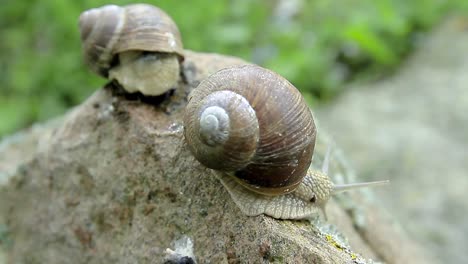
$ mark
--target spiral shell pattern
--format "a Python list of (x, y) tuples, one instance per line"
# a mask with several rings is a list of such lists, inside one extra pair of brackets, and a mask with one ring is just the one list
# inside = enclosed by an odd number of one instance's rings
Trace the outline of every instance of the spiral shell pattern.
[(224, 171), (232, 175), (248, 188), (260, 193), (273, 195), (293, 191), (301, 181), (310, 165), (314, 148), (316, 131), (312, 115), (302, 96), (294, 86), (276, 73), (254, 65), (245, 65), (221, 70), (202, 81), (198, 87), (194, 89), (190, 95), (184, 118), (185, 137), (189, 147), (194, 156), (204, 165), (215, 170)]

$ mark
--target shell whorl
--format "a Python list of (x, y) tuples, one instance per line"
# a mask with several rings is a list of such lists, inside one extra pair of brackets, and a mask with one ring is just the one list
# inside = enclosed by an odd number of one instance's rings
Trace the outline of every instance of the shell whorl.
[(116, 43), (119, 39), (122, 32), (125, 19), (125, 9), (115, 5), (107, 5), (100, 8), (91, 9), (82, 13), (79, 20), (84, 56), (85, 61), (94, 72), (107, 78), (108, 70), (111, 66), (112, 60), (114, 56), (114, 50)]
[(214, 146), (222, 144), (228, 140), (229, 136), (229, 131), (230, 127), (229, 122), (229, 116), (227, 112), (222, 107), (216, 106), (212, 106), (207, 108), (201, 113), (200, 118), (200, 135), (203, 142), (209, 146)]
[(85, 62), (87, 63), (94, 72), (104, 77), (108, 77), (108, 72), (115, 62), (115, 55), (123, 51), (136, 50), (156, 52), (175, 53), (183, 60), (183, 48), (180, 33), (174, 21), (164, 12), (160, 9), (154, 6), (146, 4), (134, 4), (123, 7), (112, 5), (108, 5), (98, 8), (91, 9), (84, 12), (80, 15), (79, 24)]
[(193, 153), (201, 163), (210, 168), (218, 170), (231, 171), (235, 171), (244, 167), (249, 163), (256, 151), (259, 138), (259, 124), (254, 110), (250, 107), (249, 103), (243, 96), (230, 91), (216, 91), (206, 96), (197, 102), (198, 98), (194, 98), (190, 105), (186, 108), (186, 114), (184, 118), (186, 139)]
[[(297, 89), (286, 80), (273, 72), (254, 65), (244, 65), (221, 70), (202, 81), (198, 87), (194, 89), (190, 95), (184, 118), (185, 137), (191, 151), (198, 160), (207, 167), (234, 175), (240, 182), (245, 183), (251, 189), (264, 194), (273, 194), (293, 191), (301, 181), (310, 165), (314, 148), (316, 131), (311, 112)], [(217, 116), (222, 117), (229, 116), (229, 121), (225, 123), (211, 114), (207, 114), (209, 121), (205, 128), (200, 127), (200, 118), (206, 110), (213, 111), (215, 106), (220, 107), (226, 111), (217, 111)], [(220, 136), (203, 136), (201, 132), (214, 131), (216, 126), (221, 131)], [(205, 138), (215, 138), (212, 141)], [(222, 144), (213, 143), (218, 141)]]

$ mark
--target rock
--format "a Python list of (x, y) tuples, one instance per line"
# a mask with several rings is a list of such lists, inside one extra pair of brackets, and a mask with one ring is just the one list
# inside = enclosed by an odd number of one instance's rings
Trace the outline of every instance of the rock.
[[(339, 197), (328, 204), (329, 224), (319, 221), (283, 221), (264, 216), (248, 217), (241, 213), (220, 183), (192, 157), (184, 143), (182, 117), (187, 95), (200, 81), (217, 70), (232, 65), (246, 63), (238, 59), (221, 55), (196, 53), (188, 51), (183, 69), (185, 81), (179, 85), (172, 96), (163, 100), (145, 99), (136, 95), (125, 95), (110, 83), (97, 91), (87, 100), (72, 110), (52, 126), (46, 126), (43, 134), (24, 136), (16, 146), (5, 142), (5, 152), (0, 153), (0, 168), (9, 162), (8, 176), (0, 187), (0, 226), (6, 227), (1, 241), (11, 241), (1, 244), (10, 263), (161, 263), (168, 260), (167, 253), (194, 255), (186, 258), (201, 263), (370, 263), (370, 258), (391, 263), (427, 263), (409, 241), (399, 234), (390, 223), (391, 219), (382, 216), (378, 206), (360, 192)], [(353, 172), (346, 166), (340, 150), (336, 147), (330, 175), (336, 178), (346, 179)], [(319, 166), (328, 143), (324, 134), (318, 141), (313, 166)], [(18, 158), (11, 162), (7, 157), (16, 150)]]
[(391, 186), (379, 190), (379, 200), (386, 205), (388, 213), (395, 217), (400, 227), (427, 249), (429, 258), (434, 259), (441, 263), (464, 263), (468, 257), (468, 253), (465, 249), (468, 242), (468, 205), (466, 201), (468, 185), (468, 113), (468, 21), (462, 18), (453, 18), (446, 22), (425, 39), (418, 51), (391, 77), (375, 83), (353, 85), (348, 92), (335, 102), (318, 110), (316, 115), (321, 121), (323, 129), (328, 131), (345, 152), (350, 154), (349, 159), (357, 168), (356, 173), (367, 180), (386, 178), (391, 179)]

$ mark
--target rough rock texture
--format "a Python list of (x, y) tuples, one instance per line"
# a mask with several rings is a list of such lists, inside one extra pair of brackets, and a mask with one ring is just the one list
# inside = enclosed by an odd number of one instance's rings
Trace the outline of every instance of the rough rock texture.
[[(192, 157), (184, 144), (181, 119), (188, 92), (211, 73), (226, 66), (244, 63), (238, 59), (210, 54), (188, 52), (183, 69), (184, 79), (171, 97), (163, 101), (142, 100), (139, 96), (123, 94), (111, 84), (97, 91), (87, 100), (56, 122), (40, 127), (40, 132), (20, 135), (17, 139), (5, 141), (0, 154), (0, 167), (4, 176), (0, 188), (0, 244), (7, 263), (162, 263), (167, 248), (176, 249), (193, 245), (194, 258), (200, 263), (362, 263), (366, 259), (384, 260), (388, 263), (428, 263), (415, 246), (395, 229), (390, 218), (381, 214), (379, 206), (373, 203), (370, 191), (341, 196), (328, 204), (328, 223), (317, 221), (280, 221), (265, 216), (251, 217), (243, 216), (220, 183)], [(339, 149), (335, 147), (330, 174), (338, 181), (354, 177)], [(323, 133), (319, 135), (314, 161), (319, 167), (327, 144), (326, 137)]]
[(385, 203), (388, 210), (408, 233), (428, 250), (429, 257), (441, 263), (464, 263), (468, 257), (466, 246), (468, 242), (468, 202), (467, 198), (468, 180), (468, 20), (464, 18), (456, 18), (448, 21), (426, 39), (418, 50), (394, 76), (374, 84), (357, 85), (334, 103), (319, 110), (317, 114), (323, 126), (349, 155), (350, 161), (356, 166), (358, 175), (370, 179), (391, 178), (391, 187), (379, 191), (380, 200)]

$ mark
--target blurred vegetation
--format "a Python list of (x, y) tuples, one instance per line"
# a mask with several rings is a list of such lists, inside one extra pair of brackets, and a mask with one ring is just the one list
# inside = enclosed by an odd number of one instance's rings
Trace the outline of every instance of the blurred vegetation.
[[(339, 92), (343, 83), (357, 76), (378, 76), (394, 68), (421, 38), (421, 34), (448, 12), (452, 10), (468, 10), (468, 0), (445, 1), (441, 0), (351, 0), (339, 1), (325, 0), (307, 1), (229, 0), (207, 1), (202, 0), (182, 1), (162, 1), (146, 1), (167, 11), (178, 24), (182, 34), (185, 48), (199, 51), (214, 52), (238, 56), (279, 72), (294, 84), (311, 100), (330, 98)], [(63, 1), (41, 0), (2, 0), (0, 12), (0, 70), (0, 137), (39, 120), (44, 120), (61, 113), (71, 106), (78, 104), (106, 81), (91, 73), (82, 63), (77, 19), (82, 11), (110, 3), (102, 0)], [(122, 5), (136, 1), (117, 1)]]

